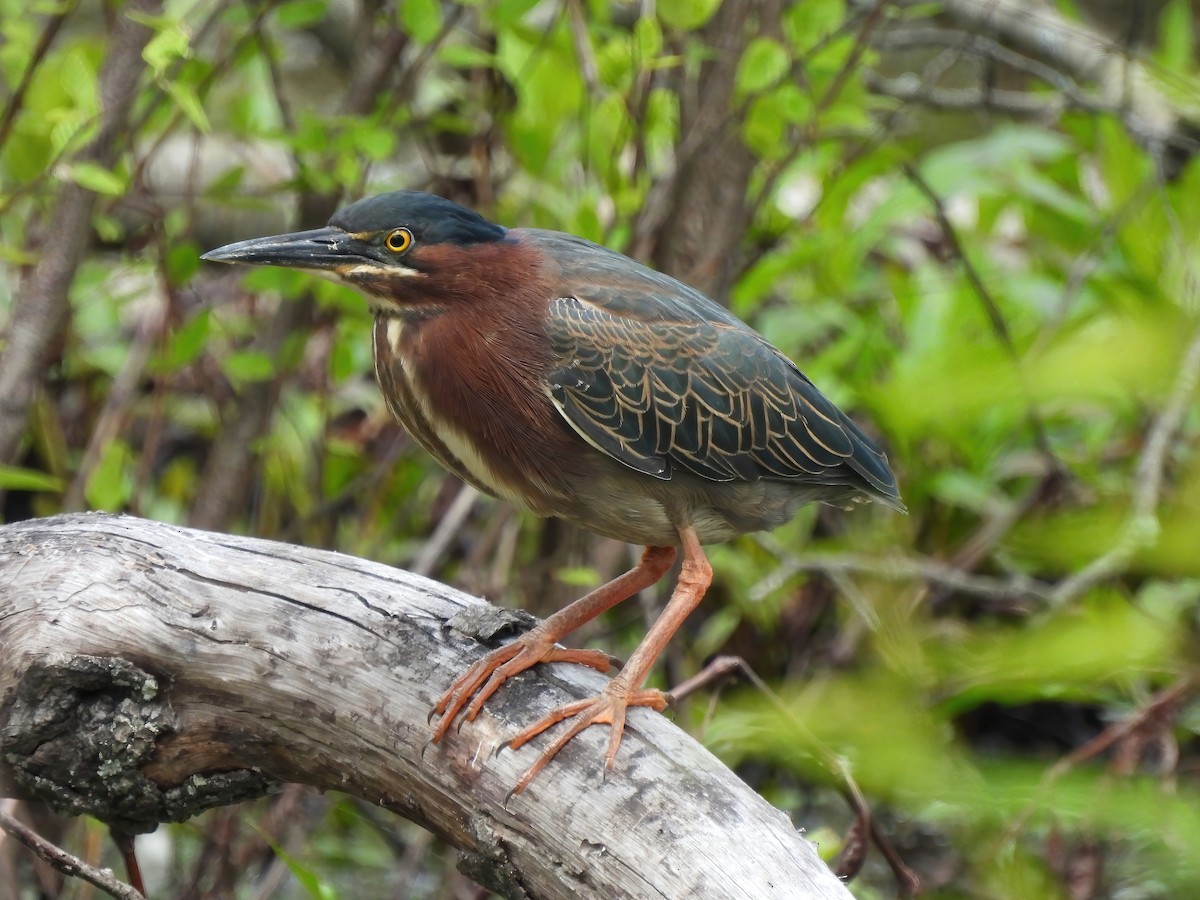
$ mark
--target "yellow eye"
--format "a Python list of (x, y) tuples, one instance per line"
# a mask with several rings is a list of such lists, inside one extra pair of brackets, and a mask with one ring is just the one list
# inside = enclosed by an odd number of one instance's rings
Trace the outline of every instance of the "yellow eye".
[(400, 254), (405, 252), (411, 247), (413, 240), (412, 233), (406, 228), (397, 228), (389, 233), (385, 240), (385, 245), (387, 249), (395, 253)]

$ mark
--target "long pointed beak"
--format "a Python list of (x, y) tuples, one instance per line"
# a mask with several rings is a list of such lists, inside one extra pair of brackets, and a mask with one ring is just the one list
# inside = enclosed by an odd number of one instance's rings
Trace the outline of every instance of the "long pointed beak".
[(354, 240), (344, 230), (329, 226), (307, 231), (249, 239), (229, 244), (202, 254), (201, 259), (215, 262), (271, 265), (307, 269), (328, 270), (343, 266), (357, 258), (353, 248)]

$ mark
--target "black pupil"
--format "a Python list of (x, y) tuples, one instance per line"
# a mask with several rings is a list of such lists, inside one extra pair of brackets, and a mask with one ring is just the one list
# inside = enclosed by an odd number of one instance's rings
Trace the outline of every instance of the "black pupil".
[(407, 242), (406, 239), (406, 234), (402, 231), (396, 231), (391, 234), (388, 241), (390, 247), (394, 250), (400, 250), (404, 248)]

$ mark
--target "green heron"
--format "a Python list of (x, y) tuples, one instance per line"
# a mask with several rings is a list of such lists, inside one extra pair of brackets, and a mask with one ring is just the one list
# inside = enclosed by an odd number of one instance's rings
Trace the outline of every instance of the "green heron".
[(604, 765), (611, 770), (620, 743), (628, 707), (666, 708), (666, 694), (643, 686), (656, 659), (708, 588), (713, 574), (702, 545), (781, 525), (804, 503), (873, 500), (904, 510), (887, 458), (787, 357), (728, 311), (697, 291), (610, 249), (569, 234), (537, 229), (507, 229), (451, 201), (421, 192), (397, 191), (359, 201), (335, 214), (325, 228), (238, 242), (203, 254), (204, 260), (305, 268), (342, 281), (361, 291), (375, 314), (373, 341), (376, 376), (391, 411), (425, 449), (465, 482), (540, 516), (556, 516), (603, 535), (645, 546), (638, 565), (475, 662), (449, 686), (433, 710), (442, 716), (431, 739), (438, 742), (461, 712), (471, 721), (505, 680), (541, 662), (574, 662), (607, 672), (610, 658), (600, 651), (559, 647), (562, 637), (662, 578), (682, 551), (679, 580), (666, 607), (620, 671), (597, 696), (558, 708), (516, 735), (508, 744), (515, 749), (562, 720), (574, 720), (519, 780), (518, 793), (577, 734), (593, 723), (612, 726)]

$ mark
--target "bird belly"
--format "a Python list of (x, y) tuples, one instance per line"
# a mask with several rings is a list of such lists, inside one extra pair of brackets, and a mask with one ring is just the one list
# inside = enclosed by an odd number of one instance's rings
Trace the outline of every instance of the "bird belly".
[(775, 528), (791, 518), (804, 503), (828, 499), (810, 486), (765, 481), (716, 483), (677, 471), (670, 480), (653, 479), (604, 458), (593, 478), (580, 482), (569, 505), (552, 513), (596, 532), (624, 541), (652, 545), (677, 545), (679, 527), (690, 523), (703, 544), (722, 543), (744, 533)]

